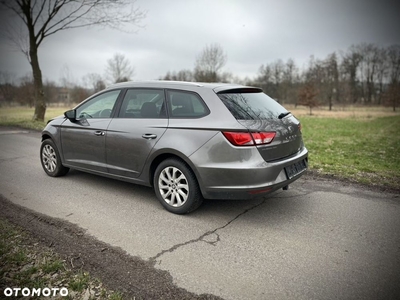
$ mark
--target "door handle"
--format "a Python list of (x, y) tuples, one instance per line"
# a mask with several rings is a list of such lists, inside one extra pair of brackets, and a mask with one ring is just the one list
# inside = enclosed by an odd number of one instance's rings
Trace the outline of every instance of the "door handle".
[(101, 131), (95, 131), (94, 135), (95, 134), (97, 136), (104, 136), (105, 134), (105, 132)]
[(142, 137), (146, 139), (153, 139), (157, 138), (157, 135), (153, 134), (143, 134)]

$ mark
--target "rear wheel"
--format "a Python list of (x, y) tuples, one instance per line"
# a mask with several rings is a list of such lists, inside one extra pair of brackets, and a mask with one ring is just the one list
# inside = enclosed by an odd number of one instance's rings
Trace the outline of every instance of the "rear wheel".
[(180, 160), (172, 158), (162, 161), (157, 168), (154, 175), (154, 189), (158, 199), (165, 208), (172, 213), (183, 214), (193, 211), (199, 207), (203, 200), (196, 178), (193, 172), (185, 163)]
[(40, 150), (41, 163), (44, 170), (49, 176), (54, 177), (62, 176), (66, 174), (69, 170), (69, 168), (63, 166), (61, 162), (60, 156), (57, 148), (54, 143), (51, 139), (45, 139), (42, 143)]

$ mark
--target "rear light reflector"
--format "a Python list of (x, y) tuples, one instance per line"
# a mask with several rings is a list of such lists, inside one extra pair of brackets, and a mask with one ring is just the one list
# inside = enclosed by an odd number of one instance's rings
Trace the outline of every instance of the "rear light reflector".
[(276, 134), (275, 132), (256, 132), (252, 133), (244, 132), (228, 132), (224, 131), (223, 134), (233, 145), (238, 146), (250, 146), (267, 144), (271, 143), (274, 138)]
[(266, 189), (259, 190), (249, 191), (248, 193), (252, 195), (254, 195), (268, 192), (272, 190), (272, 188), (264, 188)]

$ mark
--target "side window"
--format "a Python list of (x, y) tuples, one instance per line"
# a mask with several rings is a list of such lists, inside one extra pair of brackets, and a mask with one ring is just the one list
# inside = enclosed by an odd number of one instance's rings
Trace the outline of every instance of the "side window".
[(84, 104), (77, 108), (77, 114), (78, 118), (110, 118), (112, 111), (120, 92), (120, 90), (115, 90), (106, 92), (99, 95), (84, 103)]
[(170, 114), (172, 118), (198, 118), (207, 115), (209, 112), (208, 108), (200, 97), (200, 96), (194, 93), (181, 91), (175, 91), (169, 90), (167, 94), (168, 94)]
[(126, 93), (123, 101), (119, 115), (119, 118), (166, 118), (166, 111), (164, 97), (164, 91), (160, 89), (129, 89)]

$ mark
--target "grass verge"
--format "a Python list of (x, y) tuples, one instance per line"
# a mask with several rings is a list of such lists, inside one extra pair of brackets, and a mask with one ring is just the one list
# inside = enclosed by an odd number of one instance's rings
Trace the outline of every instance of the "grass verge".
[(46, 114), (44, 122), (36, 121), (32, 121), (33, 111), (34, 113), (34, 108), (24, 107), (2, 107), (0, 110), (0, 126), (11, 126), (18, 127), (35, 130), (42, 130), (50, 119), (63, 114), (63, 113), (70, 108), (58, 107), (50, 107), (46, 109)]
[[(30, 236), (22, 230), (5, 220), (0, 219), (0, 276), (1, 280), (0, 289), (0, 299), (4, 294), (5, 288), (28, 288), (32, 289), (55, 288), (68, 288), (68, 296), (62, 297), (60, 296), (55, 299), (103, 299), (118, 300), (123, 299), (122, 293), (107, 290), (99, 280), (92, 277), (83, 270), (76, 271), (68, 267), (68, 263), (60, 258), (58, 254), (53, 252), (51, 248), (42, 246), (38, 243)], [(35, 297), (29, 299), (40, 299), (40, 297)]]
[(309, 116), (305, 116), (299, 117), (303, 126), (303, 138), (309, 151), (309, 157), (310, 169), (315, 169), (318, 173), (338, 176), (342, 178), (370, 185), (381, 186), (391, 188), (400, 189), (400, 158), (399, 154), (400, 146), (400, 136), (399, 132), (400, 124), (400, 116), (396, 116), (372, 118), (324, 118)]

